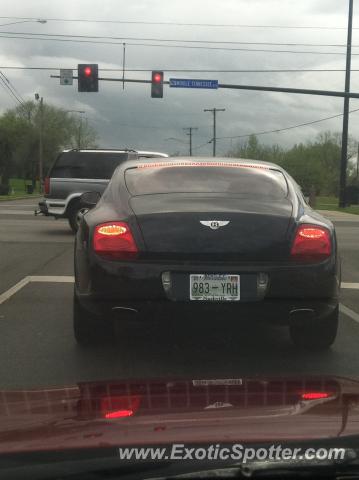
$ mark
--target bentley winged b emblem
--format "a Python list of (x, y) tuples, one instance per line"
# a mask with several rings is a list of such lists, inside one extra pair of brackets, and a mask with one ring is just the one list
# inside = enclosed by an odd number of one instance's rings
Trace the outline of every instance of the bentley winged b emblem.
[(231, 222), (229, 221), (210, 220), (208, 221), (200, 221), (201, 224), (210, 228), (213, 230), (216, 230), (229, 224)]

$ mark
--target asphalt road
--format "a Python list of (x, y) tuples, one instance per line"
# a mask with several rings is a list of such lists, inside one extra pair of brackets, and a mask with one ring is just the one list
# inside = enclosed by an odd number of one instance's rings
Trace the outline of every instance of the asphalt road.
[[(190, 331), (179, 326), (182, 319), (168, 319), (170, 328), (155, 329), (152, 333), (129, 343), (85, 349), (76, 346), (72, 332), (72, 312), (73, 236), (66, 221), (33, 216), (36, 199), (0, 202), (0, 388), (25, 388), (72, 384), (81, 381), (161, 377), (213, 378), (261, 375), (274, 376), (319, 374), (324, 375), (359, 376), (359, 216), (330, 214), (336, 225), (343, 265), (342, 313), (338, 338), (332, 349), (324, 353), (304, 353), (297, 350), (289, 341), (287, 330), (258, 324), (251, 319), (239, 319), (235, 331), (226, 329), (222, 319), (207, 329), (198, 326), (194, 317)], [(173, 322), (177, 324), (178, 328), (172, 328)]]

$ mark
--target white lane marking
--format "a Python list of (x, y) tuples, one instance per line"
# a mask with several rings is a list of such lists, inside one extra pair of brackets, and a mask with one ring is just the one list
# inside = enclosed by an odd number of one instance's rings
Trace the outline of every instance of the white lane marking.
[(357, 289), (355, 290), (359, 289), (359, 283), (352, 283), (348, 282), (350, 283), (341, 283), (341, 288), (348, 289)]
[(34, 217), (34, 211), (16, 210), (4, 210), (0, 209), (0, 215), (33, 215)]
[(45, 283), (74, 283), (74, 276), (26, 276), (16, 284), (12, 287), (0, 295), (0, 305), (9, 299), (15, 294), (28, 284), (32, 282)]
[(60, 283), (74, 283), (74, 276), (30, 276), (30, 282)]
[(12, 287), (0, 295), (0, 304), (4, 303), (6, 301), (10, 298), (16, 293), (29, 283), (29, 279), (30, 277), (26, 276), (28, 277), (25, 277)]
[(342, 304), (340, 304), (339, 307), (340, 312), (347, 316), (353, 320), (357, 323), (359, 323), (359, 314)]

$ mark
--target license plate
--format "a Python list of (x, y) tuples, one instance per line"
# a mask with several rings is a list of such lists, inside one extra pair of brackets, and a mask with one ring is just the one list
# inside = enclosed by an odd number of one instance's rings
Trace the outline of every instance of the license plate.
[(240, 301), (240, 275), (218, 274), (190, 274), (190, 300), (209, 301)]

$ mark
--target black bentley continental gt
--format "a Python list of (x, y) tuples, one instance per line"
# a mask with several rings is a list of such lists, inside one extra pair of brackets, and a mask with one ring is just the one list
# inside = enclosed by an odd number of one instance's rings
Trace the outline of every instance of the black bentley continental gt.
[(94, 191), (82, 195), (82, 205), (89, 210), (83, 217), (76, 237), (75, 252), (74, 329), (76, 341), (81, 344), (92, 343), (119, 328), (126, 337), (126, 329), (136, 323), (150, 325), (157, 317), (157, 312), (167, 312), (167, 322), (173, 321), (174, 313), (186, 323), (190, 311), (198, 316), (218, 318), (226, 329), (227, 318), (238, 322), (247, 317), (289, 326), (291, 338), (296, 345), (309, 349), (327, 349), (335, 340), (338, 324), (338, 298), (340, 286), (340, 268), (335, 231), (332, 223), (308, 206), (299, 187), (286, 171), (277, 165), (260, 161), (223, 158), (184, 157), (171, 159), (129, 160), (118, 167), (102, 197)]

